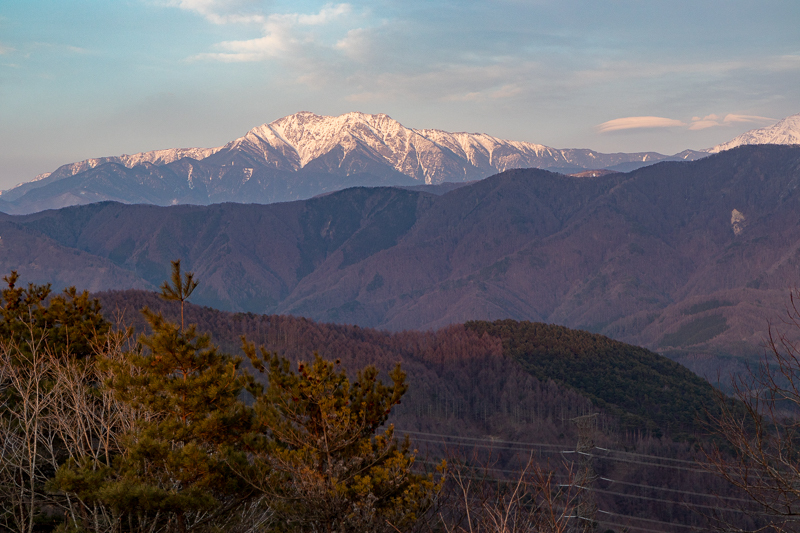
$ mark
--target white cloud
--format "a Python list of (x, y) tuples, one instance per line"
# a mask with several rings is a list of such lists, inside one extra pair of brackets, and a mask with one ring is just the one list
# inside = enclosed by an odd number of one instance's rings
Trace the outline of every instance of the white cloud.
[(649, 116), (640, 116), (638, 117), (626, 117), (608, 121), (596, 126), (598, 132), (603, 133), (633, 129), (660, 128), (682, 126), (686, 125), (683, 121), (661, 117)]
[(261, 61), (286, 56), (304, 46), (319, 44), (319, 40), (312, 30), (330, 24), (343, 17), (351, 12), (351, 5), (344, 3), (339, 4), (329, 4), (323, 7), (319, 12), (310, 14), (295, 13), (281, 14), (273, 14), (262, 19), (263, 37), (245, 40), (223, 41), (214, 46), (221, 52), (203, 53), (195, 55), (192, 59), (207, 59), (228, 62), (248, 62)]
[[(454, 18), (452, 26), (419, 19), (416, 10), (407, 10), (402, 2), (391, 9), (356, 0), (320, 1), (296, 3), (273, 0), (149, 0), (159, 1), (197, 14), (215, 24), (249, 24), (248, 34), (229, 33), (227, 39), (190, 55), (193, 60), (233, 63), (270, 62), (282, 70), (280, 80), (301, 84), (312, 91), (325, 91), (325, 99), (341, 98), (358, 102), (402, 102), (406, 101), (475, 102), (484, 106), (503, 106), (530, 101), (535, 106), (547, 100), (565, 103), (579, 97), (584, 103), (601, 92), (606, 95), (623, 87), (638, 95), (656, 95), (661, 89), (679, 99), (681, 89), (690, 85), (710, 88), (723, 84), (728, 88), (732, 78), (774, 68), (788, 68), (798, 64), (795, 56), (754, 57), (731, 54), (720, 60), (702, 60), (696, 55), (684, 61), (674, 57), (618, 53), (608, 54), (603, 47), (586, 54), (571, 53), (582, 46), (559, 41), (545, 31), (499, 33), (492, 43), (463, 33), (466, 19)], [(656, 128), (682, 127), (691, 131), (728, 125), (723, 116), (705, 116), (688, 121), (657, 117), (629, 117), (607, 122), (596, 127), (601, 132)], [(659, 114), (671, 114), (658, 97), (640, 96), (635, 103)], [(265, 5), (277, 10), (279, 5), (294, 12), (270, 14)], [(555, 43), (539, 50), (536, 39)], [(604, 45), (612, 49), (619, 43), (609, 42)]]
[(4, 55), (9, 54), (16, 51), (16, 49), (12, 47), (5, 46), (1, 44), (0, 45), (0, 55)]
[(795, 72), (800, 68), (800, 54), (789, 54), (785, 55), (771, 57), (756, 67), (764, 70), (776, 72), (786, 71)]
[(347, 77), (348, 100), (352, 102), (363, 102), (395, 100), (454, 102), (491, 102), (520, 100), (548, 89), (552, 82), (547, 76), (546, 69), (536, 61), (497, 61), (493, 63), (480, 64), (459, 62), (429, 64), (424, 71), (413, 67), (393, 70), (366, 69), (358, 71)]
[(194, 12), (202, 16), (207, 20), (215, 24), (248, 23), (264, 23), (265, 17), (259, 13), (246, 12), (246, 6), (252, 2), (241, 1), (221, 0), (168, 0), (167, 5), (185, 10)]
[(689, 130), (695, 131), (707, 129), (713, 127), (727, 126), (736, 123), (766, 123), (775, 122), (775, 119), (764, 117), (751, 115), (729, 114), (722, 118), (715, 114), (711, 114), (701, 118), (697, 117), (693, 117), (690, 125)]
[(777, 122), (777, 120), (772, 118), (751, 115), (747, 115), (727, 114), (722, 122), (727, 123), (747, 122), (747, 123), (770, 122)]
[(303, 14), (296, 15), (298, 23), (302, 25), (323, 25), (351, 12), (351, 8), (350, 4), (344, 3), (333, 5), (330, 4), (323, 7), (318, 13), (309, 15)]
[(697, 121), (693, 120), (688, 129), (693, 131), (697, 131), (719, 126), (720, 124), (717, 120), (706, 120), (698, 119)]
[(697, 117), (693, 117), (690, 125), (688, 130), (697, 131), (721, 125), (719, 116), (715, 114), (711, 114), (703, 117), (704, 118)]
[(490, 87), (486, 89), (468, 92), (463, 94), (458, 93), (447, 95), (442, 99), (446, 101), (474, 101), (497, 100), (516, 97), (524, 92), (524, 88), (516, 83), (511, 83), (498, 86)]
[(348, 31), (345, 37), (336, 42), (334, 47), (346, 55), (353, 60), (362, 61), (369, 59), (370, 55), (370, 51), (374, 48), (372, 40), (373, 36), (370, 30), (363, 28), (357, 28)]

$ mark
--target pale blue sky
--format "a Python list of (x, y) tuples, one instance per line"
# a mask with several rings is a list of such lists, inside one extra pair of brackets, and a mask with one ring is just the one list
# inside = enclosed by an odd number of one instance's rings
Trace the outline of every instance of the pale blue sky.
[(334, 115), (354, 110), (388, 114), (408, 127), (480, 132), (562, 148), (591, 148), (605, 152), (651, 150), (668, 153), (708, 147), (800, 111), (800, 1), (691, 0), (488, 0), (484, 1), (386, 0), (335, 2), (264, 0), (0, 0), (0, 190), (77, 159), (173, 147), (216, 146), (242, 135), (252, 127), (301, 110)]

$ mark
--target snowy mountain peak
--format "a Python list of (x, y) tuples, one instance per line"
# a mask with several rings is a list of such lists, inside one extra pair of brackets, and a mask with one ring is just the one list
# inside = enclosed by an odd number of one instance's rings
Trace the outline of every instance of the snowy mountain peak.
[(708, 149), (709, 153), (716, 153), (743, 145), (770, 144), (800, 144), (800, 114), (796, 114), (788, 117), (770, 126), (749, 131), (727, 142)]
[[(355, 111), (336, 116), (328, 116), (302, 111), (253, 128), (243, 136), (219, 147), (170, 149), (91, 159), (65, 165), (55, 171), (2, 193), (4, 201), (16, 201), (31, 191), (79, 174), (92, 173), (109, 163), (143, 171), (142, 175), (158, 175), (161, 181), (166, 173), (191, 186), (193, 193), (199, 194), (201, 183), (212, 183), (219, 188), (226, 179), (233, 183), (271, 183), (273, 179), (290, 180), (282, 186), (291, 199), (297, 185), (284, 173), (305, 170), (307, 175), (336, 175), (322, 181), (324, 190), (335, 190), (333, 183), (375, 185), (472, 181), (514, 168), (543, 168), (569, 173), (592, 169), (631, 170), (669, 157), (654, 153), (622, 154), (603, 154), (583, 149), (557, 149), (529, 142), (506, 140), (483, 133), (449, 132), (436, 129), (411, 129), (385, 114), (369, 114)], [(688, 152), (682, 159), (701, 157), (706, 153)], [(99, 193), (95, 200), (107, 197)], [(202, 161), (196, 166), (192, 160)]]
[[(272, 157), (278, 167), (287, 166), (296, 170), (337, 147), (342, 149), (344, 158), (350, 153), (360, 149), (399, 172), (428, 183), (436, 183), (465, 162), (484, 171), (498, 171), (529, 166), (538, 166), (541, 162), (533, 160), (543, 157), (554, 158), (551, 166), (566, 163), (568, 158), (560, 151), (538, 144), (500, 139), (483, 133), (452, 133), (435, 129), (410, 129), (385, 114), (371, 114), (352, 112), (337, 116), (323, 116), (303, 111), (254, 128), (230, 145), (245, 148), (252, 153), (259, 153), (268, 160)], [(477, 176), (464, 176), (464, 169), (455, 172), (463, 179), (473, 179)]]

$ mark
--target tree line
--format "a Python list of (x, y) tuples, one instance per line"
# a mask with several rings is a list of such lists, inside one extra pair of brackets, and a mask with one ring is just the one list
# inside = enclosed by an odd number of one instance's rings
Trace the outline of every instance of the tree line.
[[(688, 461), (705, 460), (702, 450), (713, 430), (696, 419), (706, 406), (714, 407), (713, 389), (706, 383), (704, 389), (693, 384), (701, 379), (655, 353), (597, 335), (551, 325), (508, 321), (510, 338), (531, 364), (523, 367), (513, 350), (507, 349), (502, 320), (495, 323), (497, 334), (458, 324), (433, 331), (388, 332), (351, 325), (319, 323), (302, 317), (223, 312), (212, 308), (186, 304), (186, 320), (213, 334), (214, 340), (231, 353), (241, 349), (241, 334), (297, 365), (315, 351), (328, 360), (339, 359), (351, 378), (356, 370), (372, 364), (382, 370), (381, 377), (388, 380), (388, 373), (399, 360), (407, 374), (408, 390), (392, 411), (391, 420), (402, 435), (412, 431), (413, 446), (424, 460), (447, 457), (449, 470), (469, 459), (470, 465), (491, 464), (492, 470), (521, 472), (531, 457), (531, 447), (502, 445), (502, 441), (549, 444), (549, 454), (534, 446), (532, 454), (539, 466), (568, 475), (561, 460), (577, 458), (560, 452), (574, 450), (578, 439), (574, 418), (597, 412), (595, 442), (596, 446)], [(600, 492), (594, 496), (602, 510), (704, 528), (707, 518), (686, 508), (673, 489), (733, 498), (742, 496), (724, 481), (698, 468), (687, 471), (613, 461), (602, 452), (594, 459), (596, 475), (614, 480), (626, 495), (622, 497)], [(148, 328), (145, 319), (134, 310), (147, 306), (178, 322), (180, 318), (180, 305), (144, 291), (129, 290), (97, 293), (108, 317), (119, 312), (140, 331)], [(623, 402), (607, 393), (622, 388), (633, 401)], [(454, 478), (450, 476), (442, 491), (452, 496)], [(680, 500), (675, 503), (648, 499), (659, 495)], [(606, 403), (593, 404), (592, 391)], [(701, 505), (706, 500), (691, 495), (690, 500)], [(599, 481), (596, 488), (606, 490), (608, 481)], [(556, 357), (575, 358), (557, 364)], [(647, 404), (636, 399), (651, 397)], [(526, 353), (526, 343), (535, 348)], [(244, 356), (243, 367), (250, 363)]]
[[(2, 293), (2, 320), (0, 324), (0, 448), (0, 528), (15, 531), (124, 531), (150, 533), (162, 531), (384, 531), (409, 530), (431, 506), (443, 476), (413, 471), (414, 455), (408, 442), (394, 438), (392, 426), (384, 423), (407, 389), (405, 373), (397, 366), (385, 385), (374, 367), (365, 367), (350, 380), (337, 362), (317, 357), (293, 370), (288, 360), (243, 340), (250, 366), (265, 377), (266, 387), (242, 369), (242, 359), (222, 352), (196, 326), (170, 322), (148, 308), (141, 311), (152, 332), (134, 340), (131, 329), (116, 329), (102, 317), (98, 302), (73, 289), (52, 296), (48, 286), (18, 287), (18, 275), (12, 272)], [(176, 261), (171, 284), (166, 282), (161, 294), (183, 303), (195, 286), (190, 274), (182, 276)]]
[[(407, 436), (399, 439), (388, 419), (405, 421), (403, 429), (457, 435), (467, 419), (485, 430), (536, 427), (538, 442), (564, 442), (571, 417), (600, 412), (596, 444), (688, 460), (700, 457), (707, 466), (724, 475), (715, 481), (684, 468), (673, 475), (660, 466), (624, 468), (610, 458), (594, 460), (597, 476), (627, 485), (752, 498), (746, 514), (717, 516), (718, 525), (742, 529), (768, 527), (780, 518), (779, 530), (791, 531), (796, 523), (795, 420), (797, 357), (793, 338), (780, 334), (770, 345), (780, 365), (765, 364), (759, 381), (739, 384), (746, 412), (724, 399), (707, 415), (729, 448), (672, 442), (644, 429), (637, 437), (577, 392), (533, 376), (546, 370), (567, 386), (580, 390), (578, 371), (592, 352), (604, 365), (626, 360), (622, 345), (561, 328), (517, 322), (473, 323), (436, 332), (391, 334), (344, 326), (323, 326), (289, 317), (205, 314), (229, 329), (232, 323), (260, 345), (240, 337), (241, 357), (225, 353), (202, 334), (186, 301), (197, 283), (174, 262), (171, 280), (162, 287), (162, 297), (179, 307), (172, 319), (153, 304), (140, 314), (147, 333), (135, 338), (132, 328), (110, 322), (95, 299), (72, 288), (52, 295), (49, 286), (21, 285), (12, 271), (0, 296), (0, 530), (30, 533), (42, 531), (160, 533), (282, 531), (443, 531), (457, 533), (485, 531), (573, 531), (583, 522), (597, 528), (600, 522), (580, 514), (587, 506), (585, 475), (571, 462), (516, 451), (510, 446), (487, 449), (453, 447), (442, 441), (435, 448), (448, 462), (421, 456)], [(659, 498), (636, 502), (603, 488), (591, 495), (606, 510), (695, 524), (715, 519), (678, 506), (668, 513), (658, 508)], [(411, 387), (403, 369), (388, 362), (400, 353), (430, 387)], [(461, 387), (486, 393), (483, 403), (468, 405)], [(648, 383), (648, 402), (676, 384)], [(329, 350), (305, 361), (315, 343)], [(450, 376), (444, 391), (432, 375)], [(623, 384), (626, 400), (613, 402), (622, 408), (633, 393)], [(643, 352), (630, 360), (651, 366)], [(527, 374), (514, 365), (519, 358), (527, 362)], [(769, 394), (753, 395), (753, 382)], [(609, 388), (593, 382), (598, 396)], [(491, 381), (505, 375), (502, 386)], [(793, 326), (800, 326), (794, 307)]]
[[(134, 338), (132, 328), (111, 324), (103, 315), (98, 301), (72, 288), (54, 296), (47, 285), (20, 287), (17, 272), (9, 274), (0, 301), (0, 530), (21, 532), (163, 533), (212, 532), (400, 532), (424, 530), (460, 533), (502, 522), (514, 530), (567, 531), (577, 487), (559, 488), (554, 471), (530, 462), (511, 480), (485, 479), (477, 491), (467, 476), (482, 473), (473, 462), (420, 464), (408, 438), (397, 438), (387, 420), (409, 389), (404, 371), (396, 364), (385, 381), (371, 364), (348, 374), (340, 361), (315, 357), (299, 364), (242, 338), (243, 359), (223, 352), (195, 324), (172, 321), (146, 307), (141, 311), (149, 332)], [(184, 306), (196, 284), (191, 273), (181, 274), (180, 262), (174, 262), (172, 279), (162, 287), (162, 297)], [(448, 492), (443, 489), (450, 473), (459, 473), (460, 482)], [(518, 488), (509, 493), (506, 487), (513, 482)]]

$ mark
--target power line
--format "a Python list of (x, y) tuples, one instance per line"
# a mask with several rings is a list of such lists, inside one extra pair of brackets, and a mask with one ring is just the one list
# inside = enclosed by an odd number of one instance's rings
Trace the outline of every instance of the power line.
[[(464, 440), (491, 443), (493, 444), (498, 443), (524, 447), (557, 448), (562, 448), (565, 446), (551, 444), (515, 441), (489, 438), (483, 437), (465, 437), (429, 432), (420, 432), (400, 429), (396, 429), (395, 432), (412, 435), (419, 435), (457, 440)], [(703, 467), (713, 467), (714, 465), (710, 463), (665, 457), (661, 456), (616, 450), (599, 447), (595, 447), (596, 449), (615, 454), (621, 454), (653, 459), (660, 461), (671, 461), (691, 465)], [(641, 462), (634, 463), (667, 468), (673, 468), (697, 472), (696, 468), (689, 469), (675, 465), (669, 465)], [(516, 448), (493, 447), (497, 449), (518, 449)], [(597, 455), (596, 458), (604, 458), (613, 459), (609, 457)], [(562, 453), (576, 453), (573, 449)], [(619, 461), (626, 461), (622, 459), (615, 459)], [(627, 460), (627, 462), (633, 462), (633, 460)], [(444, 444), (438, 441), (433, 442)], [(479, 447), (476, 443), (474, 446)], [(430, 442), (426, 440), (424, 442)]]
[[(606, 525), (611, 526), (617, 527), (625, 529), (632, 529), (643, 532), (648, 533), (664, 533), (664, 530), (655, 530), (633, 525), (625, 524), (621, 524), (609, 521), (603, 520), (598, 520), (598, 522)], [(602, 510), (598, 512), (603, 512)]]
[(484, 442), (508, 444), (523, 446), (543, 447), (552, 448), (562, 448), (565, 446), (561, 445), (538, 443), (531, 443), (505, 440), (483, 437), (465, 437), (453, 435), (448, 435), (435, 433), (404, 430), (400, 429), (395, 429), (396, 432), (413, 435), (419, 435), (435, 437), (439, 437), (457, 440), (480, 441)]
[[(706, 474), (717, 474), (709, 469), (700, 470), (696, 467), (706, 468), (716, 466), (709, 463), (615, 450), (597, 447), (601, 451), (606, 452), (610, 455), (601, 455), (573, 450), (537, 450), (541, 454), (578, 454), (590, 457), (646, 466)], [(457, 442), (453, 444), (488, 449), (502, 449), (520, 451), (532, 451), (530, 447), (547, 448), (560, 448), (564, 446), (549, 444), (513, 441), (500, 439), (473, 437), (463, 437), (430, 432), (421, 432), (397, 430), (401, 433), (470, 442)], [(673, 504), (680, 504), (693, 507), (735, 512), (748, 513), (742, 509), (714, 507), (702, 504), (695, 504), (681, 501), (622, 493), (600, 489), (589, 488), (584, 490), (593, 490), (615, 496), (636, 498)], [(603, 478), (604, 480), (625, 485), (657, 490), (740, 503), (754, 503), (749, 500), (694, 492), (619, 481)], [(638, 460), (631, 458), (613, 457), (614, 454), (692, 465), (696, 468)], [(668, 525), (698, 529), (691, 526), (663, 522), (600, 511), (607, 514)], [(430, 442), (440, 444), (447, 444), (438, 440), (426, 439), (416, 439), (422, 442)], [(507, 482), (511, 481), (485, 477), (480, 479), (490, 481)], [(520, 472), (501, 469), (491, 469), (495, 472), (516, 473)], [(755, 511), (750, 514), (771, 516)], [(497, 444), (505, 444), (508, 446), (497, 446)]]
[[(438, 440), (432, 439), (416, 438), (413, 442), (419, 442), (437, 444), (451, 444), (455, 446), (468, 446), (474, 448), (480, 448), (492, 450), (531, 451), (531, 448), (526, 448), (511, 446), (485, 446), (473, 443), (444, 443)], [(546, 450), (539, 450), (535, 453), (559, 455), (563, 452), (559, 450)]]
[[(519, 448), (512, 446), (482, 446), (479, 442), (516, 444), (520, 445), (555, 448), (563, 446), (540, 443), (526, 443), (497, 439), (491, 439), (475, 437), (464, 437), (427, 432), (418, 432), (398, 430), (405, 433), (446, 438), (458, 440), (468, 440), (476, 442), (463, 444), (473, 447), (477, 447), (523, 451), (531, 451), (527, 448)], [(675, 465), (669, 465), (616, 457), (593, 455), (598, 458), (660, 468), (672, 469), (697, 473), (714, 474), (714, 472)], [(658, 490), (662, 490), (696, 496), (709, 497), (715, 497), (719, 499), (749, 503), (749, 500), (683, 491), (619, 481), (603, 478), (607, 481)], [(661, 460), (667, 460), (699, 466), (707, 466), (702, 463), (631, 452), (624, 452), (597, 447), (597, 449), (608, 452)], [(574, 450), (561, 450), (557, 452), (548, 450), (538, 450), (539, 454), (569, 454), (592, 455)], [(422, 442), (440, 443), (440, 441), (427, 439), (416, 439)], [(516, 473), (516, 471), (492, 469), (499, 472), (510, 473)]]
[(618, 450), (613, 450), (600, 447), (595, 447), (596, 449), (612, 453), (622, 454), (650, 458), (656, 458), (660, 460), (671, 461), (694, 465), (703, 464), (698, 461), (694, 461), (682, 459), (673, 458), (630, 452)]
[[(751, 515), (764, 515), (758, 511), (751, 512), (736, 508), (715, 506), (661, 498), (624, 493), (589, 487), (584, 487), (577, 484), (571, 484), (576, 489), (590, 491), (618, 497), (633, 498), (682, 506), (690, 508), (706, 509), (723, 512), (732, 512)], [(704, 529), (700, 527), (683, 524), (666, 522), (658, 520), (614, 513), (598, 509), (597, 511), (609, 515), (652, 523), (700, 530)], [(486, 481), (506, 483), (517, 483), (521, 485), (538, 485), (521, 479), (501, 479), (489, 476), (480, 476), (460, 474), (459, 478), (480, 481)], [(662, 533), (650, 529), (634, 526), (605, 522), (612, 525), (634, 529), (647, 532)], [(664, 489), (678, 492), (707, 497), (714, 496), (673, 489)], [(631, 483), (617, 482), (644, 488), (662, 489), (664, 488)], [(491, 469), (495, 472), (515, 472), (502, 469)], [(608, 481), (616, 482), (607, 478), (600, 478)], [(729, 499), (739, 501), (747, 501), (733, 498)], [(554, 476), (553, 481), (558, 476)]]
[[(683, 506), (748, 514), (764, 514), (757, 511), (747, 511), (743, 509), (695, 503), (679, 500), (675, 500), (614, 491), (592, 487), (584, 487), (578, 483), (562, 484), (557, 486), (571, 486), (581, 490), (590, 491), (615, 496), (640, 499)], [(669, 491), (703, 497), (749, 503), (753, 501), (736, 498), (731, 498), (679, 490), (625, 482), (616, 482), (607, 478), (598, 478), (608, 481), (644, 488)], [(488, 475), (484, 476), (468, 475), (461, 473), (460, 478), (478, 481), (487, 481), (505, 483), (517, 483), (523, 485), (538, 485), (537, 483), (526, 481), (521, 478), (513, 479), (502, 479)], [(504, 469), (497, 469), (491, 468), (488, 473), (497, 472), (521, 474), (523, 472)], [(554, 481), (564, 480), (561, 475), (550, 478)], [(424, 464), (437, 464), (429, 461), (418, 461)]]
[(612, 516), (642, 521), (656, 524), (665, 525), (673, 527), (681, 527), (701, 531), (704, 529), (696, 526), (692, 526), (684, 524), (671, 523), (653, 519), (642, 518), (629, 515), (625, 515), (617, 513), (610, 512), (599, 509), (597, 512)]
[[(560, 484), (556, 486), (572, 487), (586, 491), (590, 491), (615, 496), (640, 499), (683, 506), (689, 508), (697, 508), (708, 509), (723, 512), (730, 512), (748, 515), (755, 515), (792, 520), (791, 518), (780, 515), (775, 515), (753, 510), (749, 511), (744, 509), (701, 504), (677, 500), (672, 500), (634, 494), (624, 493), (591, 487), (584, 487), (576, 483)], [(458, 478), (471, 480), (518, 484), (525, 486), (538, 486), (538, 483), (526, 481), (519, 479), (504, 479), (488, 476), (480, 476), (460, 474)], [(617, 482), (618, 483), (653, 489), (665, 490), (699, 496), (749, 503), (755, 503), (747, 500), (677, 490), (624, 482)], [(648, 519), (619, 514), (618, 516), (641, 520), (652, 521)], [(493, 472), (505, 472), (518, 473), (520, 472), (501, 469), (492, 469)], [(659, 523), (674, 525), (681, 527), (695, 527), (681, 524), (673, 524), (665, 522)], [(562, 476), (553, 476), (551, 481), (557, 481)], [(437, 464), (427, 461), (418, 461), (427, 464)], [(616, 481), (606, 478), (599, 478), (609, 481)]]
[(681, 505), (691, 507), (701, 508), (722, 511), (727, 511), (738, 512), (746, 514), (750, 514), (749, 512), (741, 509), (729, 508), (722, 508), (718, 506), (714, 506), (701, 504), (697, 504), (683, 501), (671, 500), (660, 498), (630, 494), (589, 487), (587, 490), (610, 495), (647, 500), (665, 503)]
[(609, 478), (601, 477), (599, 479), (612, 483), (650, 489), (672, 492), (694, 496), (719, 499), (722, 500), (733, 501), (745, 503), (753, 503), (751, 500), (740, 498), (722, 496), (711, 494), (706, 494), (682, 490), (634, 483), (615, 480)]
[[(614, 461), (623, 462), (648, 466), (685, 471), (696, 473), (715, 474), (714, 472), (703, 470), (699, 470), (695, 468), (684, 467), (675, 465), (668, 465), (639, 461), (633, 459), (613, 458), (615, 457), (593, 455), (593, 457), (597, 457)], [(571, 452), (575, 454), (580, 452)]]

